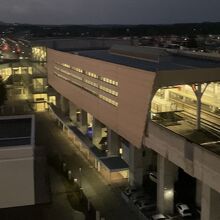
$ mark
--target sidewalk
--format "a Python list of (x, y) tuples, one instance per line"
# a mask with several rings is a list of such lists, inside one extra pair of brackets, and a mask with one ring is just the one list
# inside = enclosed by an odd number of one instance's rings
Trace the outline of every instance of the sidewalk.
[[(64, 157), (67, 163), (67, 165), (72, 171), (74, 176), (77, 176), (81, 183), (84, 192), (87, 197), (90, 201), (94, 205), (96, 209), (100, 211), (102, 216), (109, 220), (120, 220), (126, 218), (126, 220), (133, 220), (138, 219), (135, 213), (130, 210), (129, 207), (121, 197), (120, 192), (116, 187), (109, 185), (97, 171), (89, 165), (87, 161), (83, 158), (81, 156), (77, 149), (73, 144), (62, 131), (62, 130), (58, 128), (55, 122), (48, 113), (38, 113), (36, 117), (36, 136), (37, 144), (46, 147), (49, 154), (54, 153), (58, 153)], [(79, 172), (79, 168), (81, 168), (81, 173)]]

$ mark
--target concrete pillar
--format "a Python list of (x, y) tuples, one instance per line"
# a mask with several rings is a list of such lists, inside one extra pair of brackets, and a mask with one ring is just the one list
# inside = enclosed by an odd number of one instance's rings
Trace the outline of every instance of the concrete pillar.
[(100, 148), (100, 144), (99, 143), (102, 137), (102, 123), (98, 120), (94, 118), (93, 119), (93, 129), (92, 127), (93, 131), (93, 135), (92, 140), (93, 144), (99, 148)]
[(159, 212), (167, 214), (169, 213), (173, 213), (174, 209), (174, 185), (177, 175), (177, 167), (165, 158), (161, 156), (158, 153), (157, 160), (157, 208)]
[(87, 112), (81, 109), (80, 113), (80, 117), (79, 126), (80, 130), (85, 134), (87, 131), (88, 127), (87, 116)]
[(197, 207), (201, 207), (201, 200), (202, 186), (201, 181), (197, 179), (196, 182), (196, 205)]
[(155, 170), (157, 165), (156, 158), (156, 153), (152, 152), (154, 151), (152, 150), (151, 149), (146, 147), (145, 149), (144, 147), (143, 154), (143, 167), (144, 167), (146, 171), (150, 171)]
[(64, 96), (60, 96), (60, 104), (61, 110), (64, 115), (68, 115), (69, 111), (69, 102)]
[(134, 146), (135, 145), (130, 144), (129, 147), (129, 181), (130, 185), (134, 186), (142, 186), (143, 182), (143, 153), (142, 149), (139, 149)]
[(76, 121), (77, 123), (77, 113), (76, 115), (77, 111), (77, 108), (74, 104), (69, 101), (69, 117), (75, 125)]
[(119, 154), (120, 143), (120, 139), (119, 135), (112, 130), (108, 128), (107, 136), (108, 152), (108, 156), (112, 156), (114, 155), (118, 156)]
[(220, 193), (217, 192), (208, 186), (209, 185), (203, 184), (202, 187), (202, 198), (201, 215), (201, 220), (219, 220), (220, 218)]

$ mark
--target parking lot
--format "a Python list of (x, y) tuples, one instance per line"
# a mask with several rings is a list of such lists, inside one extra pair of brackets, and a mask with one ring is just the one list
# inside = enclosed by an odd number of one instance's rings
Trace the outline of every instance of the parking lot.
[[(132, 210), (138, 213), (140, 219), (147, 220), (155, 220), (151, 217), (159, 214), (157, 211), (156, 201), (156, 197), (154, 191), (150, 190), (147, 190), (143, 188), (128, 187), (124, 189), (123, 190), (121, 194), (125, 201), (128, 203)], [(192, 220), (198, 220), (200, 219), (199, 215), (196, 211), (189, 209), (189, 211), (192, 215), (193, 216), (182, 217), (177, 211), (176, 206), (175, 208), (175, 213), (173, 214), (168, 215), (164, 215), (165, 219), (181, 220), (185, 219)]]

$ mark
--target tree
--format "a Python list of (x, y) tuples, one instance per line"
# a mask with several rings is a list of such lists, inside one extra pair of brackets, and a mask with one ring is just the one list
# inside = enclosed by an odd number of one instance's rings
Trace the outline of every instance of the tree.
[(7, 99), (7, 93), (5, 83), (4, 83), (2, 78), (0, 75), (0, 106), (2, 106)]

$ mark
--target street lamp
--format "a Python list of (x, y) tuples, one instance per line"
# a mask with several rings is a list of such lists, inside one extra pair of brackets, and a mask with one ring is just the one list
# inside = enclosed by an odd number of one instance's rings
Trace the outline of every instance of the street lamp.
[(79, 185), (81, 189), (82, 187), (82, 168), (79, 168)]

